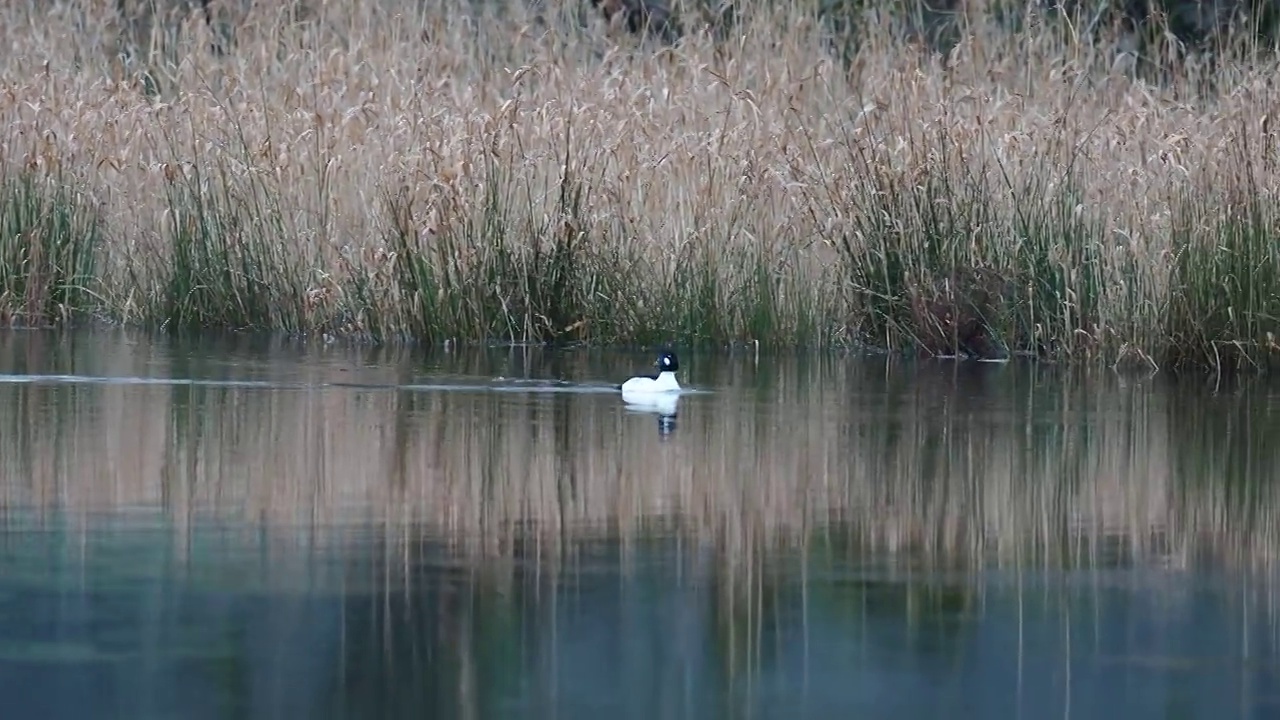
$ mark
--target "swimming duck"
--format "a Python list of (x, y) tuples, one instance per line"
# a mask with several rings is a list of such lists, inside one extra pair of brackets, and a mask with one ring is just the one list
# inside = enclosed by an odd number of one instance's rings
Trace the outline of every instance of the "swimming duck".
[(620, 386), (624, 400), (636, 399), (642, 402), (651, 401), (654, 394), (674, 393), (679, 392), (681, 388), (676, 378), (676, 373), (679, 369), (678, 360), (673, 352), (662, 352), (654, 365), (660, 370), (656, 377), (649, 377), (641, 376), (630, 378)]

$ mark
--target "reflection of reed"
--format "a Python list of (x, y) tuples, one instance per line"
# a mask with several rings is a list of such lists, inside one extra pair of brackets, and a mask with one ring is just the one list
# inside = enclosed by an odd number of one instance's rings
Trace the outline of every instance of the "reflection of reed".
[[(205, 514), (300, 526), (378, 523), (394, 537), (409, 527), (443, 537), (468, 553), (507, 554), (521, 536), (551, 550), (566, 538), (617, 533), (625, 540), (648, 527), (678, 528), (691, 540), (710, 540), (729, 559), (773, 542), (811, 541), (818, 533), (856, 553), (894, 549), (924, 560), (1122, 561), (1132, 555), (1182, 564), (1198, 551), (1241, 561), (1269, 560), (1275, 552), (1272, 405), (1261, 393), (1218, 394), (1123, 381), (1112, 373), (1087, 377), (1008, 366), (929, 365), (916, 369), (817, 357), (775, 359), (761, 365), (723, 358), (694, 364), (693, 385), (720, 391), (682, 401), (678, 433), (663, 443), (650, 416), (628, 414), (614, 395), (533, 394), (132, 386), (0, 386), (0, 499), (6, 507), (63, 508), (77, 513), (143, 506), (164, 506), (180, 523)], [(41, 336), (10, 336), (0, 343), (0, 366), (6, 370), (215, 376), (246, 372), (199, 358), (108, 338), (70, 344)], [(533, 357), (506, 353), (448, 359), (449, 373), (599, 379), (636, 369), (588, 355)], [(425, 371), (394, 355), (369, 356), (378, 365), (353, 372), (332, 361), (266, 363), (267, 352), (251, 368), (256, 377), (310, 381), (407, 382)]]
[[(1109, 573), (1011, 573), (989, 583), (968, 572), (977, 559), (1104, 566), (1130, 562), (1266, 564), (1277, 549), (1271, 470), (1272, 405), (1261, 388), (1220, 393), (1000, 366), (926, 365), (914, 370), (814, 356), (755, 363), (690, 357), (691, 385), (720, 391), (682, 400), (678, 432), (663, 442), (651, 415), (630, 415), (613, 395), (398, 393), (382, 390), (255, 390), (209, 387), (0, 385), (0, 497), (11, 527), (30, 527), (29, 509), (76, 514), (161, 507), (177, 522), (177, 557), (156, 537), (151, 569), (89, 543), (69, 563), (94, 591), (138, 587), (137, 573), (182, 573), (184, 587), (236, 596), (290, 595), (312, 609), (278, 613), (269, 672), (295, 677), (311, 672), (317, 707), (373, 713), (487, 717), (515, 706), (562, 718), (612, 692), (643, 716), (744, 717), (784, 686), (848, 701), (850, 677), (905, 671), (937, 687), (955, 680), (949, 664), (982, 644), (1027, 667), (1026, 710), (1053, 704), (1043, 669), (1106, 656), (1123, 668), (1145, 653), (1196, 661), (1195, 637), (1227, 638), (1222, 654), (1248, 644), (1248, 663), (1268, 662), (1263, 640), (1275, 611), (1266, 575), (1210, 594), (1178, 573), (1141, 573), (1151, 601), (1106, 594)], [(282, 348), (240, 349), (233, 355), (257, 360), (231, 368), (225, 347), (177, 351), (100, 339), (68, 345), (37, 335), (0, 337), (0, 370), (132, 375), (159, 374), (405, 383), (424, 376), (422, 360), (370, 351), (366, 369), (332, 349), (298, 361)], [(615, 358), (507, 352), (442, 359), (431, 373), (609, 379), (642, 369)], [(203, 515), (251, 521), (240, 539), (187, 531)], [(1176, 642), (1145, 641), (1137, 616), (1157, 615)], [(974, 688), (1007, 668), (975, 660)], [(277, 659), (276, 647), (303, 648), (313, 664)], [(1212, 672), (1196, 673), (1196, 692), (1218, 692)], [(339, 545), (336, 553), (297, 551), (290, 543)], [(35, 580), (54, 574), (37, 559), (24, 566)]]

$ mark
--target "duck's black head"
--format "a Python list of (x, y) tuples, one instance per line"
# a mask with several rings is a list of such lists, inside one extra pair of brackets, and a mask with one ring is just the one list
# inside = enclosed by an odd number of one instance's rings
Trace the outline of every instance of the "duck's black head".
[(679, 367), (678, 361), (676, 355), (672, 352), (668, 351), (662, 353), (658, 359), (656, 365), (660, 372), (674, 372), (678, 371)]

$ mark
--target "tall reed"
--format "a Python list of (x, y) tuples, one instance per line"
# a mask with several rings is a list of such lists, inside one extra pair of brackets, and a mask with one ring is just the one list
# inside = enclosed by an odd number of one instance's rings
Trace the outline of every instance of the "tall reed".
[(79, 313), (92, 310), (98, 298), (94, 291), (98, 280), (96, 265), (101, 229), (96, 212), (76, 190), (56, 177), (48, 178), (25, 173), (0, 178), (0, 324), (34, 326), (53, 320), (66, 320)]
[[(24, 186), (92, 208), (92, 292), (75, 301), (114, 321), (172, 327), (257, 328), (377, 339), (723, 343), (865, 347), (996, 356), (1022, 352), (1058, 359), (1264, 367), (1275, 354), (1274, 246), (1278, 143), (1268, 112), (1275, 99), (1276, 60), (1242, 52), (1205, 65), (1188, 60), (1156, 84), (1130, 72), (1128, 57), (1083, 44), (1031, 14), (1014, 25), (974, 5), (946, 54), (936, 54), (903, 36), (898, 19), (870, 17), (846, 56), (835, 51), (817, 2), (769, 3), (736, 15), (731, 33), (687, 32), (675, 46), (658, 45), (596, 21), (582, 25), (572, 8), (505, 3), (377, 1), (349, 6), (301, 2), (219, 5), (216, 19), (200, 11), (157, 14), (145, 34), (102, 8), (58, 5), (49, 15), (7, 8), (0, 36), (14, 50), (1, 60), (0, 161), (8, 207)], [(0, 292), (17, 298), (19, 273), (9, 269)], [(56, 302), (31, 309), (48, 320), (62, 312)]]

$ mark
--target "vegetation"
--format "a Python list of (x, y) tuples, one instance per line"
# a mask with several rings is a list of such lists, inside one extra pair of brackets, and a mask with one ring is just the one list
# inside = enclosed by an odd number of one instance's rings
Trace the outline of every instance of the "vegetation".
[(28, 324), (86, 316), (147, 326), (266, 329), (374, 339), (720, 343), (742, 341), (1000, 356), (1025, 352), (1052, 359), (1265, 368), (1275, 354), (1280, 301), (1276, 243), (1279, 146), (1274, 125), (1276, 62), (1248, 43), (1203, 62), (1188, 54), (1156, 80), (1135, 71), (1135, 55), (1073, 38), (1030, 10), (1016, 23), (974, 10), (944, 55), (915, 44), (897, 19), (876, 15), (856, 24), (857, 43), (835, 44), (818, 0), (774, 3), (738, 12), (729, 31), (684, 31), (672, 44), (635, 35), (570, 2), (537, 16), (524, 3), (256, 3), (239, 15), (234, 4), (157, 2), (132, 15), (69, 3), (45, 12), (19, 5), (5, 9), (0, 35), (12, 50), (0, 62), (0, 228), (0, 311), (8, 322)]

